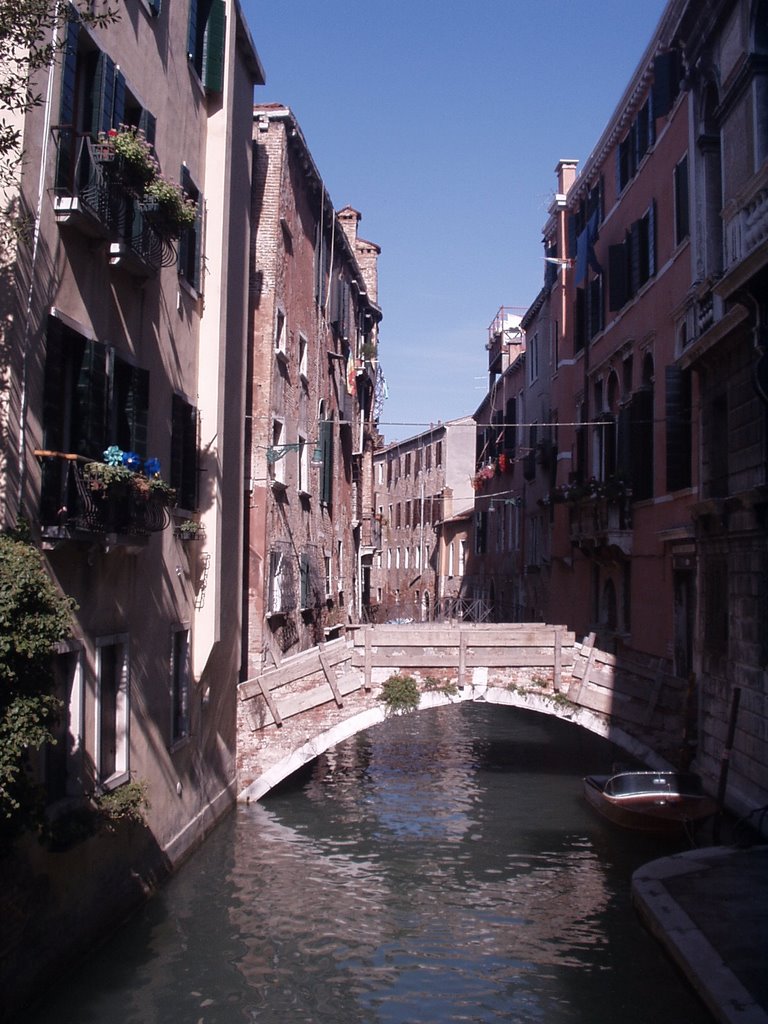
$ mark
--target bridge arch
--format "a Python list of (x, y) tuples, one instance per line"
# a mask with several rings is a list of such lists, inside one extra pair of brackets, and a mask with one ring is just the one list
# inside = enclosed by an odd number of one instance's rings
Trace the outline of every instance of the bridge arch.
[[(560, 701), (551, 694), (512, 690), (500, 687), (474, 688), (467, 687), (465, 692), (450, 694), (430, 691), (422, 693), (419, 707), (409, 714), (417, 714), (426, 709), (469, 702), (491, 704), (529, 710), (570, 722), (610, 741), (632, 757), (655, 769), (667, 769), (673, 766), (646, 743), (589, 708), (571, 705), (566, 701)], [(382, 722), (391, 714), (384, 703), (376, 698), (362, 708), (353, 710), (346, 716), (319, 730), (269, 765), (261, 774), (243, 787), (237, 800), (247, 802), (259, 799), (295, 772), (334, 746)]]

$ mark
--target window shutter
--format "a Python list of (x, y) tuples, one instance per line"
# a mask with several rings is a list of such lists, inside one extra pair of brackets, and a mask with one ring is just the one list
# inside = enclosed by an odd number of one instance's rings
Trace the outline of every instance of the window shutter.
[(156, 137), (156, 118), (148, 110), (142, 109), (140, 115), (138, 128), (143, 132), (147, 142), (154, 146)]
[(177, 499), (179, 507), (190, 510), (196, 509), (198, 504), (198, 469), (197, 452), (198, 416), (196, 408), (177, 395), (172, 397), (172, 421), (170, 482), (177, 492)]
[(202, 73), (201, 78), (207, 91), (219, 93), (223, 91), (226, 16), (224, 0), (212, 0), (204, 35)]
[(321, 479), (320, 500), (322, 504), (330, 505), (332, 500), (333, 462), (333, 421), (321, 421), (320, 426), (320, 444), (323, 461), (321, 472)]
[(688, 159), (686, 155), (675, 168), (674, 173), (675, 225), (675, 242), (679, 245), (689, 234), (689, 191), (688, 168)]
[(75, 97), (79, 25), (77, 21), (67, 21), (67, 32), (62, 59), (62, 71), (59, 116), (59, 123), (62, 128), (58, 140), (56, 179), (56, 186), (60, 189), (70, 189), (72, 185), (74, 159), (76, 150), (75, 125)]
[(110, 426), (110, 443), (116, 444), (124, 450), (134, 451), (144, 458), (147, 454), (148, 411), (149, 403), (149, 372), (142, 368), (134, 366), (115, 356), (113, 373), (112, 422)]
[(647, 230), (647, 255), (648, 277), (656, 276), (656, 239), (655, 216), (655, 199), (651, 204), (646, 214)]
[(126, 81), (125, 77), (118, 67), (116, 68), (114, 80), (114, 94), (112, 116), (112, 127), (116, 127), (125, 122), (125, 107)]
[(91, 458), (101, 460), (106, 446), (106, 420), (108, 395), (107, 350), (105, 345), (84, 339), (84, 342), (76, 389), (77, 399), (73, 417), (70, 449), (78, 454)]
[(653, 414), (653, 390), (649, 388), (636, 392), (633, 396), (630, 408), (631, 426), (630, 451), (632, 472), (632, 488), (634, 500), (643, 500), (653, 496), (653, 437), (654, 433)]
[(654, 59), (653, 66), (654, 80), (652, 90), (654, 117), (664, 117), (670, 112), (679, 90), (679, 84), (681, 71), (679, 54), (677, 50), (671, 50), (666, 53), (660, 54)]
[(642, 249), (642, 233), (640, 221), (634, 221), (630, 228), (629, 237), (629, 297), (634, 296), (637, 292), (642, 281), (641, 275)]
[(616, 475), (618, 479), (631, 484), (632, 474), (631, 415), (631, 402), (619, 408), (617, 430), (616, 453)]
[(675, 365), (665, 368), (666, 398), (666, 485), (669, 492), (691, 485), (692, 428), (691, 419), (691, 382), (690, 373)]
[(106, 131), (113, 126), (113, 122), (115, 87), (115, 64), (107, 54), (100, 52), (97, 59), (91, 98), (91, 132), (95, 135), (101, 131)]
[(188, 59), (196, 64), (197, 60), (198, 20), (199, 15), (198, 10), (198, 0), (190, 0), (188, 30), (187, 53)]
[(577, 241), (578, 233), (575, 213), (569, 212), (567, 219), (567, 226), (568, 238), (567, 236), (568, 251), (567, 256), (571, 259), (575, 259), (577, 252)]
[(309, 556), (305, 553), (300, 554), (300, 600), (302, 609), (310, 608), (310, 596), (311, 592), (310, 587), (310, 567)]
[[(49, 450), (65, 451), (70, 442), (65, 427), (65, 405), (67, 390), (67, 343), (70, 339), (65, 339), (65, 330), (60, 320), (49, 316), (47, 334), (43, 415), (43, 447)], [(85, 339), (73, 337), (70, 342), (74, 350), (78, 345), (82, 349)]]

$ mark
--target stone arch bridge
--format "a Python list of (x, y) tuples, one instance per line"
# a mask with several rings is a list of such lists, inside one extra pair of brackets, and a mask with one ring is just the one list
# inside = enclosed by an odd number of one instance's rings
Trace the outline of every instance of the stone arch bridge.
[(483, 624), (360, 625), (345, 636), (291, 657), (238, 686), (238, 772), (240, 801), (258, 799), (289, 775), (334, 745), (383, 720), (389, 711), (381, 699), (382, 684), (393, 674), (413, 675), (420, 689), (420, 709), (468, 700), (520, 707), (565, 719), (611, 740), (629, 754), (656, 768), (669, 767), (683, 749), (688, 708), (687, 681), (672, 676), (668, 660), (635, 655), (631, 660), (597, 649), (593, 633), (581, 643), (564, 627), (535, 623)]

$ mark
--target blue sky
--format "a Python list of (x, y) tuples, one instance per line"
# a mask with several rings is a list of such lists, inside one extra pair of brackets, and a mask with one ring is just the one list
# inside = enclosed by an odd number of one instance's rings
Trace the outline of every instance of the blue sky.
[(387, 441), (411, 436), (430, 423), (472, 413), (481, 402), (487, 382), (487, 329), (500, 305), (528, 307), (543, 283), (541, 232), (556, 183), (554, 168), (560, 158), (586, 159), (615, 108), (665, 8), (664, 0), (457, 0), (450, 5), (438, 0), (288, 0), (282, 3), (244, 0), (244, 9), (267, 76), (267, 86), (256, 89), (256, 102), (280, 102), (292, 107), (337, 210), (349, 204), (361, 212), (360, 235), (380, 245), (379, 300), (384, 314), (380, 337), (380, 358), (390, 392), (380, 422)]

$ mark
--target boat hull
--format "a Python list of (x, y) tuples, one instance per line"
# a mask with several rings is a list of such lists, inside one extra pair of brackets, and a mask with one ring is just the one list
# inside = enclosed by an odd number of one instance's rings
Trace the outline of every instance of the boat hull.
[(642, 792), (614, 795), (605, 791), (615, 776), (587, 776), (583, 781), (585, 798), (604, 818), (621, 827), (646, 832), (677, 833), (691, 824), (711, 816), (716, 811), (716, 805), (705, 794), (668, 791), (657, 793)]

